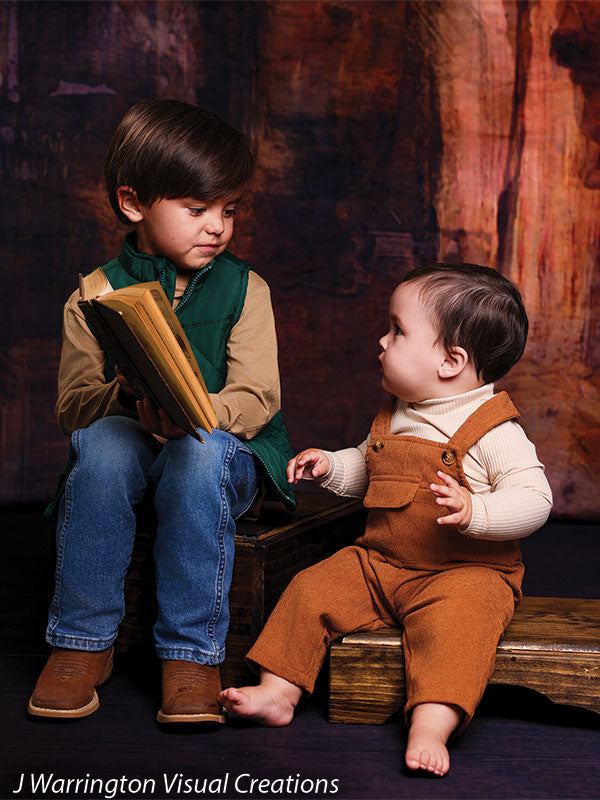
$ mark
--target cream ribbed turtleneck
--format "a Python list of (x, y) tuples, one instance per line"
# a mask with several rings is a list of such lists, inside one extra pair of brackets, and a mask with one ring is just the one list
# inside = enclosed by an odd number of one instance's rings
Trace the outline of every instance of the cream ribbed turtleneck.
[[(551, 489), (544, 475), (544, 468), (537, 458), (535, 448), (517, 422), (509, 421), (501, 424), (485, 435), (468, 450), (463, 461), (464, 472), (474, 492), (472, 500), (473, 514), (470, 525), (463, 533), (475, 538), (492, 539), (516, 539), (528, 536), (544, 524), (550, 512), (552, 501)], [(417, 403), (406, 403), (397, 399), (391, 420), (390, 433), (420, 437), (440, 442), (447, 442), (467, 418), (481, 405), (493, 395), (493, 384), (487, 384), (472, 391), (452, 397), (433, 399)], [(365, 458), (370, 436), (360, 446), (332, 452), (326, 451), (331, 463), (331, 470), (319, 483), (335, 494), (362, 498), (366, 492), (368, 481)]]

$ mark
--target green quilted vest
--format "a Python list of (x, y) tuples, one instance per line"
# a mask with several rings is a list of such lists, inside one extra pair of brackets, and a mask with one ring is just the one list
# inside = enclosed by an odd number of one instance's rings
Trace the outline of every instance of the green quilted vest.
[[(227, 369), (226, 349), (231, 330), (238, 320), (245, 302), (249, 266), (231, 254), (225, 251), (193, 276), (175, 310), (194, 352), (209, 392), (218, 393), (225, 385)], [(175, 290), (176, 268), (167, 258), (137, 253), (135, 233), (126, 235), (122, 253), (102, 268), (114, 290), (140, 282), (159, 281), (169, 301), (173, 302)], [(293, 490), (287, 482), (286, 473), (287, 462), (293, 455), (281, 413), (277, 412), (271, 421), (253, 438), (245, 442), (263, 466), (270, 488), (292, 510), (296, 503)], [(107, 381), (114, 378), (114, 365), (107, 360), (106, 371)]]

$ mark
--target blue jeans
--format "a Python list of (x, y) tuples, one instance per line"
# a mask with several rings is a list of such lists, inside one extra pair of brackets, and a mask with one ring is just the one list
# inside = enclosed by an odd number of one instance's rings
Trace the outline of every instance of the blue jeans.
[(210, 436), (201, 430), (204, 444), (189, 436), (161, 444), (136, 421), (125, 417), (109, 416), (73, 433), (70, 444), (75, 460), (60, 506), (57, 530), (57, 558), (55, 592), (49, 615), (46, 641), (55, 646), (96, 652), (112, 645), (124, 612), (123, 585), (132, 550), (136, 525), (134, 510), (148, 486), (152, 486), (158, 524), (154, 552), (156, 565), (158, 614), (154, 631), (157, 653), (161, 659), (185, 660), (214, 665), (223, 661), (229, 618), (228, 596), (233, 571), (235, 520), (251, 506), (258, 489), (258, 473), (250, 448), (234, 436), (216, 429)]

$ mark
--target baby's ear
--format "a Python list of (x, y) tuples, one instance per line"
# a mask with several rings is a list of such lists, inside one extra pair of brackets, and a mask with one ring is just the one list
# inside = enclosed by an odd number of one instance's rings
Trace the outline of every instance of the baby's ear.
[(126, 186), (120, 186), (116, 192), (116, 196), (119, 207), (124, 216), (133, 224), (140, 222), (143, 218), (143, 212), (136, 192), (133, 188)]
[(443, 379), (453, 378), (461, 374), (469, 362), (469, 358), (465, 349), (457, 346), (446, 352), (445, 357), (438, 370), (439, 377)]

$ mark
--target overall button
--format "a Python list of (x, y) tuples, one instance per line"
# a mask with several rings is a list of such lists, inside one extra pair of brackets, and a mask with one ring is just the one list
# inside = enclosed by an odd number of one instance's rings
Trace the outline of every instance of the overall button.
[(455, 453), (451, 450), (445, 450), (442, 454), (442, 460), (445, 465), (450, 466), (455, 463)]
[(375, 452), (378, 452), (382, 450), (384, 446), (384, 441), (380, 438), (376, 438), (373, 442), (373, 448)]

